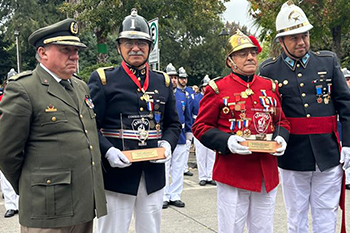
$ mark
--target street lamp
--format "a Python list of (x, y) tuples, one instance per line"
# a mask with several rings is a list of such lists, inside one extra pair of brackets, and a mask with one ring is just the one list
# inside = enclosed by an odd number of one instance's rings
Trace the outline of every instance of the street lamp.
[(224, 29), (226, 28), (223, 28), (219, 35), (222, 46), (225, 48), (225, 46), (229, 37), (229, 33)]
[(17, 61), (17, 71), (18, 73), (22, 72), (20, 70), (20, 59), (19, 44), (19, 33), (20, 35), (19, 31), (15, 30), (14, 33), (14, 34), (16, 38), (16, 45)]

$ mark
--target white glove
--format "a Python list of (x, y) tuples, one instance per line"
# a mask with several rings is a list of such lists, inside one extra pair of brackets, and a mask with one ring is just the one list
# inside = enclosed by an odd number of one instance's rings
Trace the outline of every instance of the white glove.
[(286, 149), (287, 145), (287, 144), (283, 137), (282, 136), (278, 136), (273, 140), (276, 141), (279, 145), (280, 143), (281, 147), (276, 149), (276, 153), (272, 153), (272, 155), (277, 156), (282, 156), (284, 153)]
[(158, 147), (162, 147), (165, 148), (165, 158), (163, 159), (157, 160), (153, 160), (149, 162), (156, 163), (165, 163), (171, 159), (171, 145), (165, 140), (161, 140), (159, 141), (158, 142)]
[(238, 143), (238, 142), (242, 142), (247, 141), (244, 138), (236, 135), (231, 135), (233, 136), (230, 136), (227, 142), (227, 145), (230, 151), (235, 154), (240, 154), (244, 155), (246, 154), (250, 154), (252, 153), (247, 146), (243, 146)]
[(184, 135), (186, 135), (186, 147), (187, 151), (190, 151), (191, 146), (192, 142), (193, 134), (190, 132), (188, 132)]
[(124, 154), (118, 149), (114, 147), (111, 147), (107, 152), (105, 156), (107, 160), (108, 160), (111, 167), (123, 168), (128, 167), (132, 164)]
[(345, 170), (350, 167), (350, 147), (342, 147), (341, 152), (341, 156), (340, 163), (344, 163), (343, 166), (343, 170)]

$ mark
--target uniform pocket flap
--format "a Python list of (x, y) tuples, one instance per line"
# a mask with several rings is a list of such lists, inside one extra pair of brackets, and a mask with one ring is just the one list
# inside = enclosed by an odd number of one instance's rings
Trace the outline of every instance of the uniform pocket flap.
[(32, 173), (31, 186), (40, 185), (48, 186), (52, 185), (65, 184), (70, 184), (71, 182), (71, 171), (55, 171), (57, 172), (50, 171), (44, 172), (46, 171), (43, 171), (39, 172), (34, 172)]

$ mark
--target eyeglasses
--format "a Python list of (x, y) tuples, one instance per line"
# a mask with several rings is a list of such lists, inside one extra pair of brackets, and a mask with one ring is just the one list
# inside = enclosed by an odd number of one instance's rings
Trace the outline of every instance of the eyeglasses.
[(141, 40), (128, 40), (126, 41), (122, 41), (121, 43), (126, 49), (130, 49), (134, 47), (135, 43), (136, 44), (138, 48), (143, 49), (147, 47), (148, 46), (149, 46), (148, 42)]
[(252, 57), (256, 57), (258, 53), (257, 50), (246, 50), (244, 51), (239, 51), (234, 53), (233, 56), (237, 56), (241, 58), (245, 58), (248, 57), (249, 53), (250, 55), (251, 53)]

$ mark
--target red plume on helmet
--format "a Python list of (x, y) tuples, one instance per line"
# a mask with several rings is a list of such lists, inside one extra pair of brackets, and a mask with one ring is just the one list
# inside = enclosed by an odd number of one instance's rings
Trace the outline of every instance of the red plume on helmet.
[(259, 53), (263, 50), (262, 49), (258, 41), (254, 36), (250, 35), (249, 37), (252, 42), (256, 47), (257, 45), (257, 50), (258, 48), (257, 52)]

